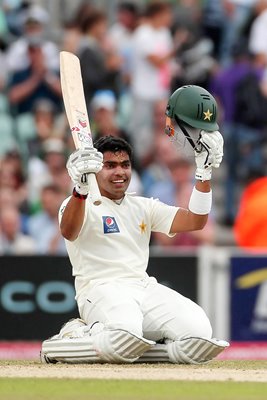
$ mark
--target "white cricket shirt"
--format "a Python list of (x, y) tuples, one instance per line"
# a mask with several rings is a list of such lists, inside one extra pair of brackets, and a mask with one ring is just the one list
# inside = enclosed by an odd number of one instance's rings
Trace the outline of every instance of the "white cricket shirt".
[[(84, 303), (87, 290), (91, 282), (95, 280), (106, 281), (121, 278), (142, 278), (147, 277), (146, 269), (148, 264), (151, 231), (169, 234), (172, 223), (178, 208), (164, 204), (157, 200), (126, 194), (121, 204), (117, 204), (106, 197), (102, 197), (102, 205), (94, 206), (88, 198), (86, 202), (86, 209), (84, 222), (78, 238), (74, 241), (65, 240), (67, 249), (75, 277), (76, 299), (79, 306)], [(70, 198), (69, 196), (63, 203), (60, 209), (59, 216), (60, 221), (66, 205)]]
[(167, 28), (155, 29), (149, 25), (145, 24), (137, 28), (133, 36), (132, 45), (133, 52), (132, 57), (133, 66), (132, 69), (131, 86), (133, 94), (138, 97), (145, 100), (154, 101), (163, 99), (169, 96), (169, 91), (171, 76), (171, 62), (167, 61), (160, 67), (156, 67), (146, 58), (151, 55), (165, 56), (173, 50), (173, 42), (170, 32)]

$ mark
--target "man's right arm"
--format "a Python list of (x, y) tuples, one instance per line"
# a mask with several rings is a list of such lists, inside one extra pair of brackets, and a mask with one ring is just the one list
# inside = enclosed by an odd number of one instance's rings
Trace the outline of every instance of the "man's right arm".
[(64, 210), (60, 224), (60, 228), (62, 236), (66, 239), (70, 241), (76, 240), (79, 234), (83, 224), (85, 213), (85, 207), (86, 201), (75, 197), (72, 195)]

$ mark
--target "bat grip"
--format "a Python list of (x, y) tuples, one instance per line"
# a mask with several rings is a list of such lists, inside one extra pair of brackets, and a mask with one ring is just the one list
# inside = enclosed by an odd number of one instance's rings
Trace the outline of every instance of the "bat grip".
[(90, 191), (90, 197), (93, 204), (98, 206), (99, 205), (102, 203), (101, 195), (99, 189), (96, 179), (96, 177), (94, 173), (92, 173), (88, 175), (88, 180)]

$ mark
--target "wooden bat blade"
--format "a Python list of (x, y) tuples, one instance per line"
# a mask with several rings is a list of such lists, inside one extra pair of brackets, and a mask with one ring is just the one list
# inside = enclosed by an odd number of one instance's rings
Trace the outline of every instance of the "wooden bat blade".
[[(85, 99), (79, 58), (70, 52), (62, 51), (60, 53), (60, 76), (63, 99), (67, 118), (69, 123), (75, 146), (77, 149), (87, 147), (93, 147), (90, 125)], [(96, 179), (95, 174), (90, 174), (89, 178), (90, 186), (90, 195), (94, 204), (98, 205), (101, 204), (101, 196)]]
[(72, 133), (74, 142), (76, 147), (80, 148), (88, 145), (93, 146), (90, 126), (84, 94), (81, 72), (80, 66), (80, 62), (77, 56), (69, 52), (63, 51), (60, 54), (60, 75), (63, 98), (65, 108), (67, 117)]

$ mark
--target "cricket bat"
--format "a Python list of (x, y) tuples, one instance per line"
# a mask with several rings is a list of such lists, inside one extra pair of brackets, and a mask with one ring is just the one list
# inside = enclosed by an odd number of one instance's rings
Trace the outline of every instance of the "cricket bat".
[[(73, 139), (76, 149), (87, 147), (93, 147), (93, 143), (92, 138), (89, 119), (86, 105), (82, 80), (80, 64), (79, 58), (75, 55), (66, 51), (60, 51), (60, 76), (63, 99), (67, 118), (69, 123)], [(101, 204), (101, 195), (98, 186), (95, 174), (88, 174), (88, 179), (90, 191), (89, 194), (93, 203), (97, 205)]]

